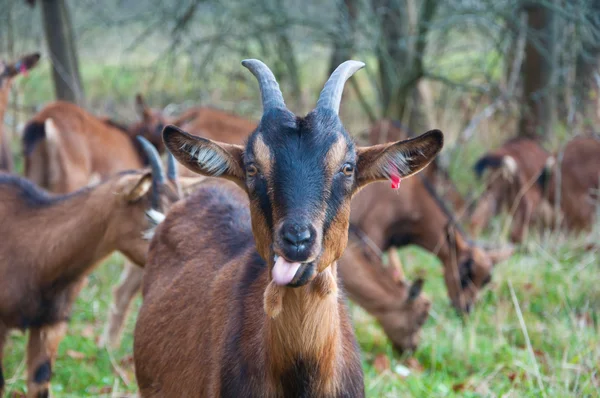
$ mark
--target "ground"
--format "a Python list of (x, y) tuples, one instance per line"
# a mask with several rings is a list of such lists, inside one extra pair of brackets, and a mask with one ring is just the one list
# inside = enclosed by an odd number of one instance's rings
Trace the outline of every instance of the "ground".
[[(496, 267), (491, 285), (483, 293), (475, 311), (462, 319), (450, 308), (437, 259), (417, 249), (400, 250), (408, 276), (418, 273), (426, 275), (425, 291), (433, 300), (431, 315), (424, 327), (421, 346), (413, 356), (398, 356), (375, 321), (357, 306), (352, 305), (352, 315), (363, 354), (366, 389), (368, 397), (473, 397), (480, 396), (531, 397), (600, 396), (600, 327), (597, 320), (600, 310), (600, 266), (598, 250), (588, 247), (589, 237), (567, 241), (554, 236), (543, 239), (535, 238), (510, 260)], [(138, 297), (120, 348), (112, 352), (97, 348), (97, 341), (102, 331), (111, 297), (111, 291), (121, 271), (122, 257), (114, 255), (91, 275), (89, 284), (76, 303), (68, 335), (61, 345), (52, 384), (52, 391), (55, 397), (98, 397), (125, 396), (136, 391), (131, 352), (135, 313), (141, 301)], [(5, 373), (8, 383), (8, 396), (20, 396), (25, 389), (24, 335), (14, 332), (6, 348)]]

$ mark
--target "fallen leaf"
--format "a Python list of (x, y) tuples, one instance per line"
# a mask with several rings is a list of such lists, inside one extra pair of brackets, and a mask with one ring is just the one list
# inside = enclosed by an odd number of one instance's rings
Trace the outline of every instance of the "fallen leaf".
[(67, 350), (66, 353), (67, 356), (73, 359), (77, 360), (81, 360), (86, 358), (86, 355), (83, 353), (77, 351), (71, 350)]
[(461, 392), (465, 390), (466, 384), (465, 382), (460, 382), (462, 383), (458, 383), (452, 386), (452, 390), (455, 392)]
[(373, 364), (374, 367), (378, 374), (380, 374), (390, 369), (391, 365), (390, 361), (387, 355), (383, 354), (378, 354), (375, 358)]

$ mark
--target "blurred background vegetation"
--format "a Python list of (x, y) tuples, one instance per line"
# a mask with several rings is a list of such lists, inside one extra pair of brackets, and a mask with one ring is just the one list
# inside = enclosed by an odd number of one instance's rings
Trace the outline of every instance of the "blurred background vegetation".
[[(56, 97), (77, 103), (96, 114), (126, 121), (134, 120), (134, 95), (141, 92), (149, 104), (174, 115), (193, 105), (210, 105), (256, 119), (261, 112), (255, 80), (239, 65), (242, 59), (252, 57), (263, 59), (275, 72), (290, 109), (298, 113), (310, 111), (330, 70), (349, 57), (365, 61), (367, 65), (347, 86), (341, 117), (350, 132), (359, 137), (373, 121), (386, 117), (397, 119), (415, 133), (439, 127), (448, 139), (441, 160), (464, 194), (478, 191), (470, 169), (478, 155), (513, 136), (537, 136), (550, 151), (579, 133), (593, 131), (599, 121), (600, 1), (594, 0), (242, 0), (77, 0), (3, 0), (0, 10), (0, 59), (11, 59), (23, 53), (41, 50), (44, 62), (15, 84), (4, 124), (13, 135), (15, 156), (20, 157), (17, 137), (28, 118)], [(437, 259), (416, 250), (402, 251), (408, 273), (425, 272), (429, 277), (425, 290), (433, 300), (432, 313), (424, 329), (423, 343), (414, 358), (396, 356), (376, 323), (357, 307), (352, 309), (365, 359), (369, 396), (598, 396), (600, 363), (599, 339), (600, 277), (597, 252), (586, 252), (584, 240), (555, 235), (534, 238), (521, 253), (495, 271), (494, 281), (471, 316), (461, 320), (449, 307)], [(112, 353), (96, 348), (95, 340), (101, 329), (122, 258), (114, 256), (109, 266), (100, 268), (76, 304), (69, 336), (62, 345), (52, 389), (56, 396), (118, 396), (135, 390), (131, 369), (131, 323), (120, 351)], [(8, 347), (7, 375), (10, 394), (18, 394), (24, 387), (22, 335), (15, 334)], [(525, 347), (529, 337), (534, 348), (533, 355)], [(524, 313), (524, 321), (518, 317), (517, 307)]]

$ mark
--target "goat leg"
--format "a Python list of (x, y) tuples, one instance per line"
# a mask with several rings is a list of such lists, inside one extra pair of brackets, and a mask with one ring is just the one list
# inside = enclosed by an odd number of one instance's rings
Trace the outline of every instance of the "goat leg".
[(52, 325), (30, 329), (29, 339), (27, 349), (27, 370), (28, 374), (27, 385), (28, 389), (27, 394), (27, 398), (44, 398), (50, 396), (50, 381), (52, 373), (52, 368), (56, 359), (58, 347), (65, 335), (67, 330), (67, 323), (64, 321)]
[(144, 274), (143, 269), (132, 263), (127, 261), (124, 269), (121, 275), (119, 284), (115, 289), (113, 295), (113, 303), (110, 309), (108, 321), (106, 325), (99, 343), (99, 347), (104, 347), (109, 346), (114, 348), (118, 346), (120, 341), (123, 328), (132, 301), (136, 294), (141, 288)]

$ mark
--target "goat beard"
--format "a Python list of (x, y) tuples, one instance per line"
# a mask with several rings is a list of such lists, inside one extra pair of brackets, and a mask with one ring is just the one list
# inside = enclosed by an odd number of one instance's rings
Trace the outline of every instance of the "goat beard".
[(283, 302), (283, 298), (285, 294), (285, 288), (276, 284), (272, 279), (266, 289), (264, 295), (264, 308), (265, 312), (270, 318), (274, 319), (281, 313), (282, 309)]
[[(278, 285), (272, 280), (271, 280), (266, 289), (264, 295), (264, 312), (272, 319), (276, 318), (281, 313), (283, 305), (283, 299), (286, 292), (286, 287)], [(316, 294), (320, 297), (324, 298), (331, 294), (337, 294), (337, 284), (331, 268), (328, 268), (317, 275), (313, 281), (310, 284), (311, 293)]]

